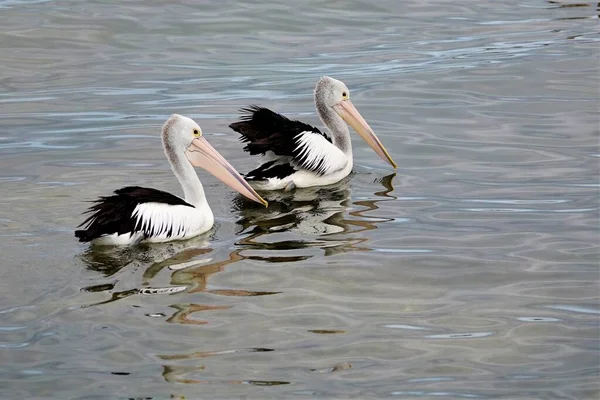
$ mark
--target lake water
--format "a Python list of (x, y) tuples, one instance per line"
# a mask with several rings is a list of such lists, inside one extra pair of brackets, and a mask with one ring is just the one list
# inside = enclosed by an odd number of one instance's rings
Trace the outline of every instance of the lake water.
[[(599, 160), (600, 10), (596, 2), (524, 1), (240, 1), (54, 1), (0, 0), (0, 227), (0, 397), (8, 399), (385, 398), (410, 399), (597, 399), (599, 395)], [(175, 111), (198, 120), (210, 142), (242, 173), (257, 165), (227, 125), (237, 118), (240, 106), (260, 104), (319, 126), (311, 94), (316, 81), (325, 74), (341, 79), (351, 88), (353, 101), (400, 166), (396, 173), (353, 133), (355, 169), (351, 178), (331, 187), (265, 195), (272, 205), (267, 210), (242, 200), (206, 172), (198, 170), (217, 220), (214, 232), (186, 242), (99, 251), (77, 242), (72, 234), (90, 200), (125, 185), (143, 185), (181, 193), (164, 157), (159, 138), (161, 123)]]

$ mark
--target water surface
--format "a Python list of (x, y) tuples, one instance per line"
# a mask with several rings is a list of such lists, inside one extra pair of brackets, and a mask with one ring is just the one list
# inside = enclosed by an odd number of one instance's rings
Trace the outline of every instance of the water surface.
[[(166, 2), (48, 1), (4, 0), (0, 2), (0, 157), (1, 175), (0, 383), (3, 398), (99, 399), (104, 398), (419, 398), (593, 399), (598, 397), (598, 316), (599, 56), (600, 34), (597, 3), (530, 0), (521, 2), (393, 1)], [(160, 148), (159, 132), (162, 122), (174, 111), (197, 119), (211, 143), (242, 172), (256, 166), (227, 125), (237, 117), (237, 109), (255, 102), (319, 126), (312, 101), (313, 84), (325, 73), (347, 82), (354, 102), (400, 166), (395, 173), (354, 134), (355, 171), (351, 178), (330, 187), (267, 195), (269, 210), (250, 204), (200, 170), (217, 223), (212, 233), (184, 242), (99, 252), (75, 241), (72, 233), (89, 201), (124, 185), (139, 184), (181, 193)]]

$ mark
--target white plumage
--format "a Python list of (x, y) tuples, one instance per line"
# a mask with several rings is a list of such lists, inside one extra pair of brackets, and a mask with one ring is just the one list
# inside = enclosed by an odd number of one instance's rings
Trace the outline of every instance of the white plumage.
[(302, 159), (302, 168), (314, 171), (322, 175), (328, 175), (343, 169), (347, 165), (349, 160), (347, 155), (329, 141), (321, 134), (316, 133), (309, 131), (305, 131), (300, 134), (297, 139), (298, 145), (295, 150), (299, 153), (299, 159)]
[(315, 105), (320, 119), (329, 130), (329, 135), (310, 125), (299, 121), (290, 119), (266, 108), (254, 105), (240, 110), (244, 113), (239, 121), (230, 124), (230, 128), (239, 133), (243, 142), (247, 143), (243, 149), (253, 155), (259, 155), (263, 157), (261, 164), (246, 175), (253, 187), (263, 190), (272, 190), (300, 188), (327, 185), (337, 182), (350, 174), (353, 164), (349, 125), (385, 160), (396, 169), (396, 165), (368, 124), (350, 101), (350, 92), (344, 83), (329, 77), (323, 77), (315, 87)]
[(181, 239), (187, 237), (195, 236), (210, 229), (214, 222), (214, 217), (210, 207), (195, 208), (191, 211), (189, 206), (177, 205), (172, 205), (161, 203), (143, 203), (136, 206), (132, 215), (136, 221), (136, 228), (145, 232), (150, 242), (158, 242)]
[(204, 168), (226, 184), (250, 199), (261, 203), (266, 206), (267, 204), (242, 177), (202, 136), (201, 128), (189, 118), (174, 114), (167, 121), (163, 127), (162, 137), (165, 154), (186, 195), (182, 198), (160, 190), (135, 186), (126, 187), (115, 191), (113, 195), (99, 198), (87, 211), (90, 215), (80, 226), (85, 225), (85, 229), (75, 230), (75, 236), (81, 241), (104, 245), (132, 245), (142, 241), (151, 242), (161, 242), (190, 238), (210, 230), (214, 222), (214, 216), (208, 204), (203, 187), (194, 170), (194, 166)]
[[(278, 177), (269, 177), (259, 181), (252, 181), (252, 186), (259, 190), (277, 190), (289, 188), (291, 184), (294, 188), (303, 188), (314, 187), (316, 182), (318, 182), (320, 186), (326, 186), (338, 182), (349, 174), (354, 166), (351, 158), (349, 158), (345, 166), (341, 169), (329, 174), (323, 175), (304, 169), (297, 170), (289, 175), (280, 178)], [(294, 164), (291, 160), (289, 164)]]

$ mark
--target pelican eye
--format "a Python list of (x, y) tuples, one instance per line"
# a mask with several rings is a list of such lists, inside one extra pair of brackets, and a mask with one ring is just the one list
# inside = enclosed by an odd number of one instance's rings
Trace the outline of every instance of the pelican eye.
[(342, 94), (342, 96), (344, 99), (348, 99), (348, 93), (344, 91)]
[(198, 129), (194, 129), (193, 132), (194, 136), (198, 137), (202, 134), (201, 133)]

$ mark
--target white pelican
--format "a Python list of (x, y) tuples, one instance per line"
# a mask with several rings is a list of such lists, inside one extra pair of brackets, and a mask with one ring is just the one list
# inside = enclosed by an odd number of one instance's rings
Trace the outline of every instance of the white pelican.
[(195, 171), (194, 166), (203, 168), (232, 188), (250, 199), (267, 206), (267, 202), (258, 195), (232, 166), (206, 141), (198, 124), (190, 118), (175, 114), (167, 120), (162, 129), (162, 141), (165, 153), (173, 171), (182, 186), (184, 199), (160, 190), (135, 186), (122, 188), (115, 191), (113, 195), (99, 198), (87, 212), (92, 214), (80, 226), (86, 225), (85, 229), (75, 231), (75, 236), (82, 242), (91, 242), (102, 245), (129, 245), (141, 242), (163, 242), (190, 238), (207, 231), (213, 226), (214, 216), (206, 200), (204, 189)]
[(266, 108), (251, 106), (241, 111), (245, 113), (239, 121), (231, 124), (230, 128), (241, 134), (241, 140), (248, 143), (243, 149), (252, 155), (261, 154), (263, 158), (261, 165), (244, 176), (258, 190), (271, 190), (300, 188), (333, 184), (348, 176), (353, 167), (352, 149), (348, 124), (367, 142), (379, 156), (396, 168), (397, 166), (373, 131), (350, 101), (350, 93), (344, 82), (325, 76), (316, 85), (314, 95), (317, 112), (324, 125), (329, 129), (331, 137), (313, 126), (295, 120), (291, 120)]

